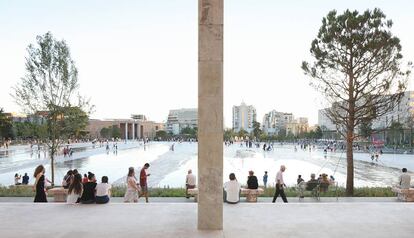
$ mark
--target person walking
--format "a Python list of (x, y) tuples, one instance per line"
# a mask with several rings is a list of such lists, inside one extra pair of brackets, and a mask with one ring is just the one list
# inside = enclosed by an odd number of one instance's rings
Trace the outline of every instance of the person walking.
[(268, 174), (268, 173), (266, 170), (263, 177), (263, 180), (264, 188), (267, 188)]
[(284, 183), (283, 177), (283, 173), (286, 169), (287, 168), (283, 165), (281, 165), (280, 169), (277, 174), (276, 177), (276, 190), (273, 199), (272, 203), (275, 203), (277, 198), (279, 195), (281, 196), (284, 203), (286, 203), (288, 202), (286, 196), (284, 192), (284, 187), (286, 187), (286, 185)]
[(141, 170), (140, 173), (140, 179), (141, 193), (139, 197), (145, 197), (146, 203), (148, 203), (148, 192), (147, 177), (151, 175), (149, 174), (147, 174), (146, 171), (150, 166), (147, 162)]
[(36, 167), (34, 174), (35, 182), (34, 186), (35, 190), (35, 197), (34, 202), (47, 202), (47, 199), (45, 187), (45, 178), (44, 173), (45, 175), (45, 169), (43, 165), (40, 165)]
[(188, 174), (186, 176), (186, 196), (187, 200), (189, 198), (188, 189), (194, 189), (196, 186), (196, 177), (193, 173), (192, 175), (192, 170), (190, 170), (192, 169), (188, 170)]
[(130, 167), (128, 171), (127, 180), (127, 189), (124, 198), (124, 202), (129, 203), (127, 202), (132, 202), (137, 203), (138, 201), (138, 197), (139, 189), (135, 176), (135, 171), (133, 167)]

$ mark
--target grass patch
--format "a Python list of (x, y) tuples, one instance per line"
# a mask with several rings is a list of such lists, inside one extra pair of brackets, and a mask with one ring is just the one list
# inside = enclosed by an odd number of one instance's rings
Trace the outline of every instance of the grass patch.
[[(391, 191), (391, 187), (360, 187), (354, 189), (354, 197), (395, 197), (395, 193)], [(35, 194), (31, 186), (0, 186), (0, 197), (34, 197)], [(185, 197), (185, 188), (149, 188), (149, 197)], [(336, 188), (331, 186), (326, 193), (321, 193), (321, 197), (346, 197), (345, 188), (341, 187)], [(112, 191), (112, 197), (123, 197), (126, 190), (126, 186), (113, 186)], [(297, 192), (294, 187), (290, 187), (284, 190), (287, 197), (298, 197)], [(275, 190), (274, 186), (266, 188), (264, 194), (260, 197), (273, 197)]]

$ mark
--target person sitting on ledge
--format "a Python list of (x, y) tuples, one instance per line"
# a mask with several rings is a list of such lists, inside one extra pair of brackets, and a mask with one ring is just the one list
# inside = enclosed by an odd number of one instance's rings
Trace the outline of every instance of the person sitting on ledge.
[(319, 183), (317, 179), (316, 180), (316, 176), (313, 172), (311, 175), (311, 179), (307, 182), (306, 190), (310, 191), (314, 189), (318, 184)]
[(22, 179), (22, 184), (24, 185), (28, 185), (29, 181), (29, 175), (28, 177), (27, 173), (25, 173)]
[(107, 176), (103, 176), (101, 180), (101, 183), (96, 186), (96, 203), (99, 204), (103, 204), (108, 203), (110, 199), (110, 194), (111, 186), (112, 185), (108, 184), (108, 178)]
[(256, 176), (254, 176), (254, 172), (253, 171), (249, 171), (249, 177), (248, 175), (247, 186), (248, 184), (247, 188), (250, 189), (257, 189), (258, 187), (258, 181)]
[(402, 171), (402, 173), (399, 178), (399, 184), (398, 184), (401, 189), (409, 189), (411, 185), (410, 182), (411, 184), (411, 176), (407, 173), (407, 169), (405, 168), (403, 168)]
[(83, 189), (84, 189), (80, 200), (82, 204), (88, 204), (95, 203), (95, 199), (96, 185), (97, 185), (94, 173), (88, 172), (88, 179), (89, 180), (87, 183), (83, 184)]
[(82, 178), (80, 174), (76, 174), (78, 175), (75, 175), (73, 180), (68, 189), (68, 195), (66, 200), (67, 204), (74, 204), (79, 203), (79, 201), (82, 195), (83, 191), (83, 186), (81, 182)]
[(224, 189), (224, 201), (230, 204), (237, 204), (240, 200), (240, 192), (241, 186), (239, 182), (238, 182), (234, 173), (230, 173), (229, 177), (230, 181), (226, 182), (223, 187)]
[(16, 173), (14, 177), (15, 181), (15, 185), (21, 185), (20, 181), (21, 177), (20, 175)]
[(320, 182), (320, 191), (323, 192), (327, 192), (328, 190), (329, 184), (330, 184), (328, 179), (328, 175), (326, 174), (322, 174), (322, 178)]
[(196, 178), (194, 174), (192, 174), (192, 170), (190, 169), (189, 168), (188, 173), (186, 177), (186, 198), (188, 199), (190, 195), (188, 193), (188, 189), (194, 189), (196, 186)]
[(68, 189), (72, 179), (73, 175), (73, 171), (72, 170), (68, 170), (70, 171), (67, 171), (67, 173), (63, 178), (62, 184), (63, 188)]
[(305, 180), (300, 176), (302, 175), (298, 175), (297, 182), (298, 185), (302, 182)]

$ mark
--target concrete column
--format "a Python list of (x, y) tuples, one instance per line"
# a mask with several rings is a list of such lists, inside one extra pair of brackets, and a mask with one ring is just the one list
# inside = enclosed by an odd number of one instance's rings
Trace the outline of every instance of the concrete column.
[(129, 123), (125, 122), (125, 141), (129, 140), (128, 139), (128, 124)]
[(136, 122), (132, 123), (132, 140), (135, 140), (135, 123)]
[(207, 230), (219, 230), (223, 229), (223, 124), (223, 0), (199, 0), (199, 29), (198, 27), (199, 36), (198, 91), (198, 185), (199, 192), (198, 201), (198, 229)]

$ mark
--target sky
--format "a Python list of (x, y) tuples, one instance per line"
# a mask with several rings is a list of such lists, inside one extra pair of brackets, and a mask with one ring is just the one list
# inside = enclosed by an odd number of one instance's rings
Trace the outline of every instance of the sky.
[[(24, 1), (0, 0), (0, 106), (7, 111), (17, 112), (22, 111), (10, 95), (13, 86), (17, 84), (23, 76), (27, 45), (35, 42), (36, 35), (42, 35), (49, 31), (58, 39), (64, 39), (70, 47), (72, 57), (79, 71), (80, 92), (90, 98), (96, 109), (91, 118), (129, 118), (131, 114), (145, 114), (149, 119), (161, 122), (166, 120), (170, 109), (197, 107), (198, 56), (197, 0), (119, 0), (115, 1), (93, 0), (30, 0)], [(256, 107), (259, 123), (264, 114), (272, 110), (292, 113), (297, 117), (308, 117), (310, 124), (317, 124), (318, 109), (327, 105), (319, 93), (309, 86), (309, 78), (305, 77), (300, 67), (303, 60), (311, 60), (309, 49), (321, 25), (321, 20), (332, 9), (342, 12), (346, 9), (362, 11), (379, 7), (394, 23), (392, 32), (400, 38), (405, 59), (414, 61), (414, 1), (406, 0), (352, 0), (344, 1), (322, 0), (292, 0), (288, 1), (268, 0), (225, 0), (224, 11), (224, 105), (225, 125), (231, 127), (232, 107), (243, 102)], [(411, 91), (414, 85), (410, 82)]]

